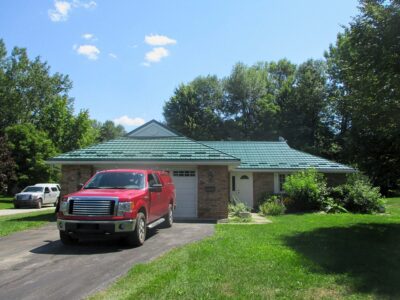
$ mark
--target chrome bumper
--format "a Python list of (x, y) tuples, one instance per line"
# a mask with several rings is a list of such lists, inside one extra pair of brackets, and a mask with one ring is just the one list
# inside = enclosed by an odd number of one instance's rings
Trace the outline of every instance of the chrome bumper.
[(69, 231), (71, 227), (71, 231), (78, 231), (80, 227), (85, 228), (85, 225), (93, 226), (97, 226), (99, 231), (101, 231), (102, 227), (106, 227), (110, 229), (114, 229), (109, 233), (117, 233), (130, 232), (135, 230), (136, 223), (136, 219), (123, 220), (113, 221), (103, 221), (81, 220), (71, 220), (57, 219), (57, 226), (60, 231)]

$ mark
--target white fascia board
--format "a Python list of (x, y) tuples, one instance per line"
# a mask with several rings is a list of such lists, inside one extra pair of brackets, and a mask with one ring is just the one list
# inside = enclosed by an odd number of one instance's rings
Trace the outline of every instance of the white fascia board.
[(97, 164), (106, 165), (132, 164), (139, 165), (185, 165), (183, 166), (190, 165), (215, 165), (228, 166), (237, 167), (241, 162), (211, 161), (46, 161), (47, 164), (58, 165), (99, 165)]
[[(257, 173), (255, 172), (270, 173), (291, 173), (299, 171), (303, 171), (308, 169), (312, 169), (313, 168), (295, 169), (251, 169), (235, 168), (234, 171), (241, 172), (239, 171), (248, 172), (252, 172)], [(328, 169), (316, 169), (317, 172), (324, 173), (354, 173), (359, 172), (356, 170), (348, 170)]]

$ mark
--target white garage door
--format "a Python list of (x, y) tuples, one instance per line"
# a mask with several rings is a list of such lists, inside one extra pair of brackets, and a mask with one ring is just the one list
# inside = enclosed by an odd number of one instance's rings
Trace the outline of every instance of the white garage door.
[(196, 171), (190, 170), (176, 170), (172, 172), (172, 173), (175, 186), (176, 190), (176, 209), (174, 212), (174, 217), (179, 218), (197, 218), (197, 180)]

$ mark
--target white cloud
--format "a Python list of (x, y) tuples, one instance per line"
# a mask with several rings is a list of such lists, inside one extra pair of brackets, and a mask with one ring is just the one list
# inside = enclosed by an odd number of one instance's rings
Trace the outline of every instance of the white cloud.
[(68, 19), (68, 15), (71, 9), (72, 8), (70, 3), (66, 1), (58, 1), (56, 0), (54, 3), (54, 8), (48, 10), (48, 14), (50, 18), (53, 22), (65, 21)]
[(75, 0), (72, 2), (75, 7), (82, 7), (88, 9), (92, 9), (96, 7), (97, 7), (97, 3), (94, 1), (90, 1), (86, 2), (77, 0)]
[(51, 21), (56, 22), (65, 21), (69, 18), (69, 14), (73, 8), (79, 8), (92, 9), (96, 7), (97, 3), (94, 1), (82, 2), (84, 1), (75, 0), (71, 1), (55, 0), (54, 3), (54, 8), (48, 10), (48, 14)]
[(87, 57), (88, 59), (93, 60), (97, 60), (100, 53), (100, 51), (96, 46), (92, 45), (78, 45), (80, 46), (74, 45), (73, 48), (79, 55), (83, 55)]
[(146, 43), (153, 46), (163, 46), (168, 45), (175, 44), (178, 42), (174, 39), (170, 38), (166, 36), (160, 35), (146, 35), (145, 38), (145, 43)]
[(115, 124), (119, 125), (128, 126), (139, 126), (144, 124), (145, 122), (145, 120), (141, 118), (137, 117), (135, 118), (131, 118), (126, 115), (125, 115), (123, 116), (122, 116), (113, 120)]
[(169, 52), (166, 48), (162, 47), (158, 47), (154, 48), (145, 54), (145, 60), (149, 63), (154, 63), (158, 62), (164, 57), (165, 57), (169, 56)]
[(95, 35), (90, 33), (86, 33), (82, 35), (82, 39), (83, 38), (87, 40), (96, 40), (98, 39), (94, 36)]
[(118, 58), (116, 54), (112, 53), (107, 54), (111, 57), (111, 58), (116, 59)]

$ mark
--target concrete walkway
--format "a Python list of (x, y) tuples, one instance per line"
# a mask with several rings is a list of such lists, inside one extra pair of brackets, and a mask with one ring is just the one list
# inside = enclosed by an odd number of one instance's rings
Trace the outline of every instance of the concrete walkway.
[(260, 215), (256, 213), (252, 213), (252, 217), (253, 221), (252, 223), (259, 224), (263, 224), (272, 223), (272, 221), (271, 221), (265, 217), (261, 216)]
[(48, 207), (44, 207), (40, 209), (35, 208), (29, 209), (23, 209), (25, 208), (17, 209), (1, 209), (0, 212), (0, 216), (6, 216), (10, 215), (28, 213), (33, 212), (37, 212), (49, 210), (55, 210), (55, 207), (51, 206)]

